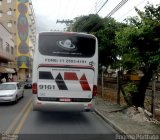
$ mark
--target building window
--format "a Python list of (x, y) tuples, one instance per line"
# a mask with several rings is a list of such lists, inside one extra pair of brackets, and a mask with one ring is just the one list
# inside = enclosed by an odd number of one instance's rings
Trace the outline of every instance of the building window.
[(3, 13), (1, 9), (0, 12), (0, 17), (4, 16), (2, 15)]
[(7, 3), (11, 3), (13, 1), (11, 0), (7, 0)]
[(14, 54), (14, 50), (12, 46), (11, 48), (11, 54), (13, 55)]
[(8, 22), (7, 25), (8, 27), (12, 27), (12, 23), (10, 22)]
[(0, 48), (2, 51), (3, 47), (3, 41), (1, 37), (0, 39)]
[(6, 41), (6, 52), (9, 52), (9, 45)]
[(7, 15), (12, 15), (12, 11), (10, 9), (8, 12), (7, 10)]

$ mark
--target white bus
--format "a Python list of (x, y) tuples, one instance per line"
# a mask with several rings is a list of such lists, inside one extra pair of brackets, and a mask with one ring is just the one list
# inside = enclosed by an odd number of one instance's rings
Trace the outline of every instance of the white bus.
[(45, 110), (62, 111), (85, 111), (94, 110), (94, 99), (96, 95), (97, 89), (98, 64), (98, 49), (97, 40), (95, 36), (89, 34), (69, 32), (42, 32), (38, 34), (33, 63), (32, 92), (34, 96), (33, 103), (33, 110), (37, 110), (41, 111)]

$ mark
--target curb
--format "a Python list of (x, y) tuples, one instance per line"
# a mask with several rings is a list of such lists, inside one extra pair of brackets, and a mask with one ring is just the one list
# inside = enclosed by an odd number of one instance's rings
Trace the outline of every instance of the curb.
[(109, 119), (106, 117), (100, 112), (95, 108), (95, 113), (98, 115), (106, 122), (111, 126), (117, 131), (118, 131), (118, 133), (126, 135), (128, 133), (126, 132), (122, 129)]

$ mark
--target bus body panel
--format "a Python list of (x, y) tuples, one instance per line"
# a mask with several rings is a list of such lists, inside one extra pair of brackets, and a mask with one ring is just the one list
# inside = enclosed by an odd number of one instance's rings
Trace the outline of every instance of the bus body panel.
[(54, 67), (42, 67), (38, 68), (39, 77), (38, 80), (38, 97), (46, 97), (65, 98), (92, 98), (93, 83), (94, 75), (94, 70), (90, 69), (85, 69), (87, 68), (82, 69), (78, 68), (68, 68), (62, 67), (58, 68)]
[[(54, 56), (43, 54), (41, 53), (39, 48), (40, 44), (39, 43), (40, 35), (52, 35), (55, 39), (57, 34), (61, 36), (59, 38), (63, 37), (64, 33), (62, 32), (58, 33), (52, 32), (53, 33), (47, 32), (42, 32), (37, 36), (37, 40), (34, 57), (33, 66), (33, 74), (32, 82), (37, 84), (37, 94), (34, 94), (33, 107), (34, 110), (38, 110), (69, 111), (78, 111), (93, 110), (94, 106), (93, 91), (93, 86), (97, 86), (98, 64), (98, 53), (97, 40), (94, 36), (85, 34), (77, 33), (73, 33), (74, 40), (76, 36), (83, 38), (87, 38), (88, 37), (95, 40), (95, 52), (93, 56), (85, 57), (75, 57), (75, 53), (71, 52), (71, 56), (58, 56)], [(44, 47), (48, 45), (45, 43)], [(55, 44), (55, 41), (52, 43)], [(65, 36), (67, 36), (66, 34), (65, 32)], [(83, 54), (83, 50), (81, 50)]]

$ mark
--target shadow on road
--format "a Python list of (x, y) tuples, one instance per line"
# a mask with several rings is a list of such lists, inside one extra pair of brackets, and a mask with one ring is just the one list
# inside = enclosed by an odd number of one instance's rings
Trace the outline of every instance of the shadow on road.
[(80, 122), (78, 123), (83, 123), (85, 124), (89, 122), (88, 118), (86, 118), (84, 114), (82, 113), (84, 112), (37, 112), (37, 117), (38, 117), (40, 122), (43, 123), (41, 122), (45, 123), (60, 124), (73, 124), (74, 122), (74, 120), (78, 120)]

